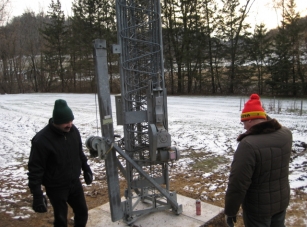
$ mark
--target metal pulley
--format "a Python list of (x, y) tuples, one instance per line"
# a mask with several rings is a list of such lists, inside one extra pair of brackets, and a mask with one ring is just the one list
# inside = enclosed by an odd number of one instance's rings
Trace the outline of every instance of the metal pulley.
[(160, 161), (165, 162), (179, 160), (180, 156), (180, 152), (178, 148), (177, 150), (177, 147), (169, 147), (165, 149), (158, 150), (157, 160)]
[(98, 157), (102, 159), (105, 159), (107, 150), (106, 148), (106, 144), (105, 140), (101, 137), (95, 136), (91, 136), (87, 138), (85, 142), (86, 147), (89, 149), (92, 158), (93, 157)]

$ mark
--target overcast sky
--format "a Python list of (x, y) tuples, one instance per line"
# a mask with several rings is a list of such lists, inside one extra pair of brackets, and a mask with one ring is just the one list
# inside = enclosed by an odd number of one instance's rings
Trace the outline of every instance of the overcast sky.
[[(276, 28), (281, 18), (278, 13), (273, 9), (272, 4), (273, 0), (256, 0), (252, 8), (251, 13), (249, 17), (247, 22), (253, 24), (255, 23), (260, 24), (262, 21), (268, 29)], [(38, 12), (42, 9), (46, 12), (52, 0), (11, 0), (12, 5), (11, 10), (12, 16), (17, 16), (21, 15), (25, 10), (29, 9), (33, 11)], [(301, 16), (305, 16), (307, 13), (307, 0), (296, 0), (297, 8), (301, 15)], [(66, 15), (71, 15), (71, 7), (73, 0), (60, 0), (62, 5), (62, 9)], [(243, 1), (245, 0), (240, 0)]]

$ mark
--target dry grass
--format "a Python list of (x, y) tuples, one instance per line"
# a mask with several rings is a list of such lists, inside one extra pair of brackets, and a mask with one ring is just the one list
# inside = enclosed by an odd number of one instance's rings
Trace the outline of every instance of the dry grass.
[[(214, 166), (212, 166), (205, 162), (200, 162), (198, 167), (202, 169), (202, 170), (195, 168), (187, 168), (184, 173), (178, 173), (173, 170), (170, 171), (170, 180), (171, 191), (175, 191), (179, 194), (195, 199), (200, 199), (205, 202), (222, 207), (224, 206), (224, 199), (227, 182), (229, 167), (226, 165), (224, 169), (214, 170)], [(51, 227), (53, 220), (53, 213), (51, 205), (48, 203), (48, 212), (43, 214), (35, 213), (29, 210), (30, 217), (23, 219), (13, 219), (10, 214), (0, 211), (0, 227)], [(290, 205), (287, 211), (286, 224), (287, 227), (306, 227), (307, 213), (307, 194), (306, 194), (299, 190), (295, 190), (291, 198)], [(98, 179), (90, 186), (84, 188), (89, 209), (99, 206), (108, 202), (108, 196), (106, 179)], [(26, 207), (31, 207), (32, 198), (28, 191), (18, 194), (20, 199), (18, 203), (12, 204), (6, 204), (11, 207), (14, 206), (15, 214), (22, 213), (28, 213), (23, 209)], [(221, 227), (223, 222), (223, 217), (217, 217), (217, 219), (205, 226), (212, 227)], [(244, 227), (242, 216), (242, 212), (240, 209), (238, 216), (236, 227)], [(202, 171), (208, 164), (213, 172), (210, 176), (205, 177), (204, 173), (209, 171)], [(121, 182), (120, 186), (122, 195), (125, 188), (125, 182)], [(69, 218), (69, 226), (73, 226), (73, 222)], [(69, 217), (73, 217), (71, 209), (69, 210)], [(221, 164), (217, 161), (213, 160), (219, 165)]]

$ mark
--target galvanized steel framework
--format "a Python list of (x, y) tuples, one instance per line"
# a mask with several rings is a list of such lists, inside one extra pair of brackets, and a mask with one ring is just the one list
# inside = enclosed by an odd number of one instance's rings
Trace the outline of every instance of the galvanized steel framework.
[[(113, 45), (113, 52), (120, 54), (121, 95), (116, 97), (117, 124), (123, 125), (124, 131), (124, 137), (119, 144), (114, 142), (113, 124), (108, 83), (108, 77), (106, 59), (106, 43), (102, 40), (94, 40), (94, 50), (101, 122), (102, 132), (102, 138), (90, 137), (85, 144), (92, 150), (98, 151), (98, 155), (106, 160), (106, 166), (112, 222), (122, 219), (129, 224), (133, 223), (139, 217), (152, 212), (172, 209), (173, 213), (180, 214), (183, 206), (178, 205), (176, 193), (169, 191), (169, 163), (179, 159), (179, 152), (175, 147), (171, 147), (171, 137), (168, 131), (166, 92), (164, 82), (164, 76), (161, 21), (160, 0), (116, 0), (116, 6), (118, 29), (118, 44)], [(125, 192), (125, 201), (121, 202), (117, 169), (121, 170), (127, 181), (127, 188)], [(119, 160), (119, 156), (114, 155), (116, 151), (125, 161), (123, 166)], [(140, 203), (149, 205), (144, 208), (136, 208)]]

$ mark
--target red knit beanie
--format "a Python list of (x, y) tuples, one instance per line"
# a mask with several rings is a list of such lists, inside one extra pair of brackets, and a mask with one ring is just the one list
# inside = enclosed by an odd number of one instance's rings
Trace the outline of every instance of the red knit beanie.
[(263, 108), (262, 107), (260, 100), (260, 98), (257, 94), (253, 94), (249, 97), (251, 98), (245, 103), (244, 108), (242, 111), (241, 118), (242, 123), (244, 121), (255, 119), (266, 119), (266, 114)]

